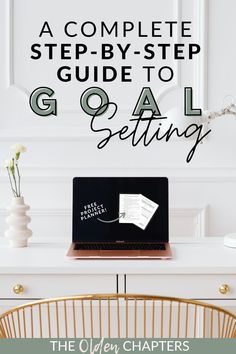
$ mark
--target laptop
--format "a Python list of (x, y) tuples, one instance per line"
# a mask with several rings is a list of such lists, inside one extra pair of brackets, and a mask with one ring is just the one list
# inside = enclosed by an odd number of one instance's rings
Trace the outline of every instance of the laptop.
[(82, 259), (142, 259), (171, 258), (171, 252), (169, 244), (169, 237), (168, 222), (169, 218), (168, 197), (168, 179), (165, 177), (75, 177), (73, 180), (73, 223), (72, 228), (73, 232), (72, 243), (68, 252), (67, 256)]

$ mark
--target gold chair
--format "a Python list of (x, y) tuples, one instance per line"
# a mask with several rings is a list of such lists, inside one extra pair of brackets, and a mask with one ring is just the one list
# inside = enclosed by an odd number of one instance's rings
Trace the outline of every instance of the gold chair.
[(6, 312), (0, 316), (0, 332), (2, 337), (7, 338), (67, 338), (98, 337), (125, 338), (123, 337), (147, 338), (236, 338), (236, 315), (218, 307), (197, 301), (168, 297), (145, 295), (121, 294), (100, 294), (98, 295), (84, 295), (41, 300), (20, 306)]

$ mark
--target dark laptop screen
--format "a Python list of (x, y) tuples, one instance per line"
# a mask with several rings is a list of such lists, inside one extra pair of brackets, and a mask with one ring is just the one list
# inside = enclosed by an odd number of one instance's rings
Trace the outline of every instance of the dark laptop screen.
[(168, 179), (164, 177), (76, 177), (73, 181), (73, 242), (113, 242), (117, 241), (138, 242), (168, 242)]

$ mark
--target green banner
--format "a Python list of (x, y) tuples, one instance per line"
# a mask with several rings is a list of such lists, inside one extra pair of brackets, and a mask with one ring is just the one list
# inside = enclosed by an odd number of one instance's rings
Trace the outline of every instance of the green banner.
[(112, 353), (116, 354), (135, 353), (184, 353), (186, 352), (190, 354), (232, 354), (236, 353), (236, 339), (194, 339), (190, 340), (186, 339), (134, 339), (130, 338), (126, 339), (106, 339), (108, 338), (96, 339), (85, 338), (81, 339), (0, 339), (0, 353), (7, 354), (11, 354), (15, 353), (20, 354), (41, 354), (64, 353), (84, 353), (91, 354)]

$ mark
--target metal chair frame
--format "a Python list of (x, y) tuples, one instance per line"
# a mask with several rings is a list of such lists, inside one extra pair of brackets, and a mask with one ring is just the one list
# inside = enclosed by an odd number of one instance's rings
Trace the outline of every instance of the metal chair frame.
[[(138, 337), (149, 338), (160, 337), (194, 338), (199, 337), (198, 332), (199, 320), (201, 324), (201, 338), (236, 338), (236, 315), (220, 307), (199, 301), (170, 297), (149, 295), (131, 294), (96, 294), (92, 295), (82, 295), (44, 299), (18, 306), (0, 315), (0, 338), (43, 338), (78, 337), (78, 327), (80, 326), (80, 332), (79, 337)], [(78, 320), (78, 307), (80, 312), (80, 320)], [(112, 327), (116, 326), (115, 333)]]

